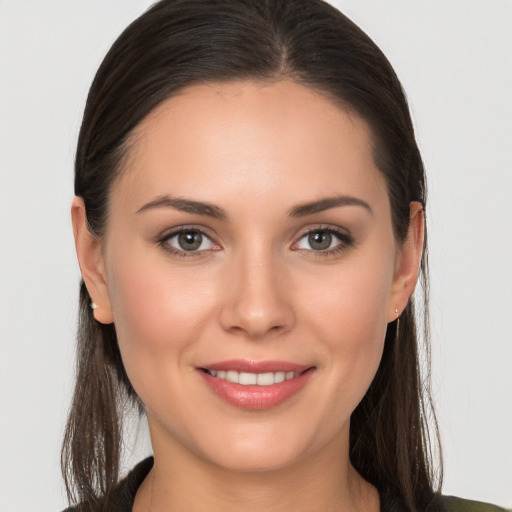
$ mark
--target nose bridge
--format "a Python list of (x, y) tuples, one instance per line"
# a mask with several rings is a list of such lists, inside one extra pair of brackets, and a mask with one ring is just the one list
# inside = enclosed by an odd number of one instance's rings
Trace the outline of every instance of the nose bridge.
[(281, 332), (290, 328), (294, 321), (294, 316), (292, 306), (287, 299), (286, 288), (286, 277), (282, 263), (269, 244), (252, 242), (248, 247), (240, 248), (233, 256), (228, 274), (229, 280), (226, 299), (222, 313), (222, 321), (224, 329), (232, 331), (243, 331), (250, 337), (256, 338), (264, 336), (271, 332)]

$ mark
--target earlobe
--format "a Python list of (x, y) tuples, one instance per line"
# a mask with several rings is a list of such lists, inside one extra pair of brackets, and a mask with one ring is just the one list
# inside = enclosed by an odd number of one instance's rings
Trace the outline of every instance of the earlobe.
[(92, 301), (91, 306), (95, 319), (99, 322), (105, 324), (113, 323), (113, 319), (108, 290), (104, 261), (100, 241), (91, 233), (87, 222), (85, 206), (82, 198), (76, 196), (72, 202), (71, 213), (72, 221), (76, 252), (82, 276)]
[(388, 309), (389, 309), (388, 322), (395, 320), (405, 308), (415, 288), (419, 273), (422, 258), (424, 241), (424, 212), (422, 204), (416, 201), (410, 203), (410, 210), (408, 234), (406, 239), (401, 245), (398, 250), (397, 260)]

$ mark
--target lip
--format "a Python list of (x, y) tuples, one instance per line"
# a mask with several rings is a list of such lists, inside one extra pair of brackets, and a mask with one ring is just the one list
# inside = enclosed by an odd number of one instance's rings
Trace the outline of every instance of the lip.
[[(236, 407), (249, 410), (263, 410), (275, 407), (289, 400), (304, 388), (314, 373), (315, 367), (288, 362), (276, 361), (262, 361), (233, 360), (209, 364), (196, 369), (210, 390), (220, 398), (229, 404)], [(243, 385), (214, 377), (205, 371), (205, 370), (226, 371), (232, 370), (239, 372), (256, 373), (279, 372), (279, 371), (288, 372), (292, 371), (300, 374), (295, 378), (267, 386), (249, 385)]]
[(230, 360), (208, 364), (206, 364), (200, 368), (218, 371), (227, 371), (231, 370), (239, 372), (257, 373), (276, 372), (282, 371), (287, 372), (294, 371), (292, 372), (302, 373), (313, 365), (304, 365), (283, 361), (258, 361), (250, 360), (236, 359), (234, 360)]

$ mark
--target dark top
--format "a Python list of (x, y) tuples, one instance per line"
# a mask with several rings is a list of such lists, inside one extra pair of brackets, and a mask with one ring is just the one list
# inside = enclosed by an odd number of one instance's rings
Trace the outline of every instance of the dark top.
[[(111, 508), (108, 512), (131, 512), (137, 490), (150, 471), (153, 465), (153, 457), (150, 457), (138, 463), (135, 467), (115, 488), (112, 498), (112, 503), (115, 503), (115, 508)], [(507, 512), (505, 509), (485, 503), (467, 500), (451, 496), (442, 496), (442, 500), (444, 512)], [(381, 512), (400, 512), (401, 508), (395, 503), (381, 495)], [(71, 507), (62, 512), (72, 512), (76, 509)]]

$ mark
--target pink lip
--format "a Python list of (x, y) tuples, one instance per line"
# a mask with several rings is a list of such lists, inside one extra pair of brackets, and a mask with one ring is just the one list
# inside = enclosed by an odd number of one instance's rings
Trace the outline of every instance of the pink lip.
[(301, 373), (312, 366), (302, 365), (289, 362), (279, 361), (258, 361), (237, 359), (213, 363), (202, 366), (201, 368), (218, 371), (232, 371), (252, 373), (283, 372), (289, 372), (291, 371)]
[[(260, 362), (241, 360), (219, 362), (197, 369), (210, 390), (229, 404), (241, 408), (251, 410), (264, 410), (280, 405), (302, 390), (314, 373), (314, 367), (287, 362), (269, 361)], [(280, 371), (287, 372), (293, 371), (300, 374), (296, 377), (286, 381), (268, 386), (244, 385), (230, 382), (226, 380), (214, 377), (203, 370), (206, 369), (221, 371), (231, 370), (240, 372), (259, 373), (276, 372)]]

